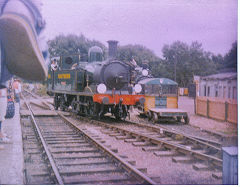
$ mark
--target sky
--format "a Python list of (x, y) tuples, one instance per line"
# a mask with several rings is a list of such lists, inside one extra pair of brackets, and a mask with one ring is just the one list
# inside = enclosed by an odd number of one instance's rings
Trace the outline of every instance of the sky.
[(82, 34), (91, 39), (95, 39), (103, 43), (107, 46), (107, 40), (119, 40), (119, 45), (136, 44), (140, 44), (145, 46), (152, 50), (158, 56), (162, 57), (162, 47), (166, 44), (170, 45), (177, 40), (184, 42), (190, 45), (194, 40), (202, 43), (204, 50), (223, 55), (229, 51), (233, 42), (237, 40), (237, 0), (43, 0), (42, 12), (47, 23), (45, 31), (46, 39), (51, 39), (60, 34), (74, 34), (78, 35)]

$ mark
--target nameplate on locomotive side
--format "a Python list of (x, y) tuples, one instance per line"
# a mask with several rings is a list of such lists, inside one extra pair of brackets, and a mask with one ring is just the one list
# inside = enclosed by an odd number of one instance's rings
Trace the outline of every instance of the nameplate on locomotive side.
[(71, 75), (70, 77), (70, 74), (58, 74), (58, 79), (70, 79)]

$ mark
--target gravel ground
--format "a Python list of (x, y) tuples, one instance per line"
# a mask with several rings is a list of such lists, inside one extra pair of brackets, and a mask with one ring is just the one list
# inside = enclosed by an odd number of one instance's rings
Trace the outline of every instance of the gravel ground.
[(197, 136), (203, 138), (209, 139), (215, 141), (219, 141), (220, 143), (220, 139), (217, 137), (209, 134), (209, 133), (201, 131), (201, 129), (197, 128), (194, 126), (189, 125), (181, 124), (174, 122), (169, 122), (153, 124), (153, 123), (148, 121), (147, 118), (141, 117), (139, 117), (138, 113), (135, 111), (131, 113), (131, 121), (133, 121), (139, 123), (153, 125), (166, 127), (171, 130), (175, 130), (192, 136)]
[(101, 128), (97, 127), (93, 125), (88, 125), (84, 127), (90, 132), (99, 136), (106, 141), (106, 145), (110, 145), (114, 148), (118, 148), (118, 154), (127, 156), (128, 160), (132, 160), (136, 161), (136, 168), (147, 168), (147, 175), (159, 184), (221, 184), (222, 181), (214, 179), (211, 175), (213, 173), (210, 171), (196, 171), (192, 168), (192, 164), (188, 164), (176, 163), (172, 162), (172, 157), (158, 157), (153, 154), (153, 152), (144, 152), (141, 147), (136, 147), (129, 143), (124, 142), (124, 140), (118, 140), (115, 138), (101, 132)]
[(222, 133), (229, 135), (237, 135), (237, 125), (235, 124), (230, 123), (207, 118), (202, 116), (196, 115), (195, 116), (194, 109), (194, 100), (191, 98), (184, 96), (180, 96), (179, 99), (179, 109), (182, 109), (188, 112), (188, 114), (190, 117), (190, 123), (192, 126), (196, 126), (201, 128), (210, 130)]
[[(128, 156), (129, 159), (137, 162), (136, 168), (147, 168), (147, 172), (148, 176), (153, 178), (158, 184), (221, 184), (223, 180), (217, 180), (212, 177), (212, 171), (196, 171), (192, 168), (192, 164), (173, 163), (171, 157), (159, 157), (155, 156), (152, 152), (144, 152), (141, 147), (136, 147), (129, 143), (124, 142), (124, 140), (117, 140), (113, 137), (102, 133), (100, 127), (97, 128), (93, 125), (87, 125), (86, 128), (91, 132), (101, 137), (105, 140), (107, 145), (112, 145), (112, 148), (118, 148), (118, 154)], [(208, 133), (202, 132), (199, 128), (210, 130), (215, 130), (218, 132), (223, 132), (227, 134), (235, 135), (237, 131), (236, 127), (232, 124), (227, 123), (218, 121), (195, 115), (194, 112), (194, 104), (193, 99), (186, 97), (179, 97), (179, 108), (187, 111), (190, 117), (190, 125), (182, 125), (174, 123), (169, 123), (164, 125), (184, 132), (190, 134), (208, 138), (215, 140), (214, 137), (210, 137)], [(146, 119), (140, 118), (137, 115), (136, 111), (131, 112), (131, 120), (138, 122), (144, 123), (148, 123)], [(194, 126), (200, 127), (195, 129)]]
[[(190, 125), (187, 125), (174, 122), (160, 122), (154, 125), (161, 125), (171, 129), (179, 131), (193, 136), (197, 136), (215, 141), (221, 141), (219, 138), (206, 132), (202, 131), (204, 129), (219, 133), (225, 136), (230, 137), (236, 137), (224, 143), (225, 144), (233, 144), (233, 145), (237, 144), (237, 125), (232, 124), (225, 122), (215, 120), (200, 116), (194, 114), (194, 100), (191, 98), (183, 96), (179, 96), (179, 108), (183, 110), (187, 111), (190, 118)], [(152, 124), (154, 123), (148, 121), (147, 118), (141, 117), (139, 116), (137, 111), (133, 110), (131, 113), (131, 121), (148, 124)]]

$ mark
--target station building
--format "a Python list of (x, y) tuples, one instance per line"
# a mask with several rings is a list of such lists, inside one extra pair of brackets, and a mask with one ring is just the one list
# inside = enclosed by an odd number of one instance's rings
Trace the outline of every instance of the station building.
[(210, 75), (208, 76), (200, 77), (199, 84), (199, 96), (213, 97), (225, 99), (230, 99), (237, 100), (237, 73), (235, 72), (228, 72), (226, 73), (222, 73)]

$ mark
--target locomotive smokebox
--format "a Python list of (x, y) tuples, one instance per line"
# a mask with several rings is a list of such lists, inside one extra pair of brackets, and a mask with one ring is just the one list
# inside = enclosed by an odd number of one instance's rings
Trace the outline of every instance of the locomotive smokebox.
[(114, 40), (109, 40), (108, 42), (107, 40), (109, 47), (108, 45), (109, 50), (108, 48), (108, 54), (110, 59), (115, 59), (117, 55), (117, 47), (118, 41)]
[(114, 89), (119, 90), (127, 86), (130, 79), (128, 67), (127, 65), (119, 61), (113, 61), (109, 63), (104, 65), (101, 72), (101, 78), (104, 83), (111, 89), (116, 88)]

